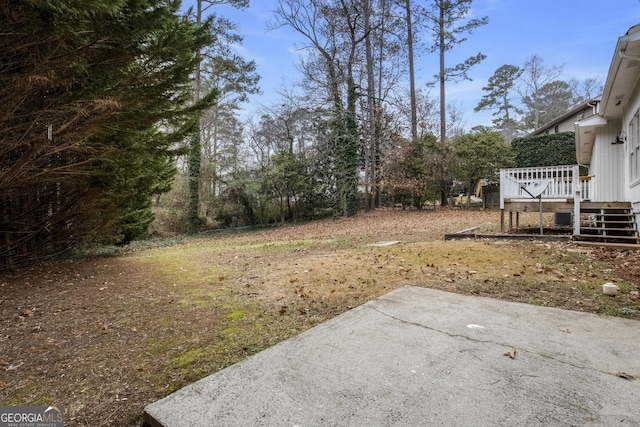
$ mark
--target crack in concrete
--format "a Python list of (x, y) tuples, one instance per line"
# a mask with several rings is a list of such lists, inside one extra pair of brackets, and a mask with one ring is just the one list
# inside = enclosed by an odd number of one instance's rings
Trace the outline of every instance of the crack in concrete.
[(561, 360), (548, 354), (544, 354), (540, 353), (501, 342), (499, 342), (492, 340), (484, 340), (475, 338), (465, 335), (453, 333), (435, 328), (419, 323), (406, 320), (388, 313), (372, 305), (367, 307), (384, 316), (407, 325), (416, 326), (421, 328), (439, 333), (455, 338), (462, 338), (474, 342), (484, 344), (491, 344), (498, 345), (510, 348), (516, 348), (520, 352), (552, 360), (558, 363), (580, 369), (586, 369), (603, 374), (616, 376), (616, 374), (591, 367), (576, 364), (566, 360)]

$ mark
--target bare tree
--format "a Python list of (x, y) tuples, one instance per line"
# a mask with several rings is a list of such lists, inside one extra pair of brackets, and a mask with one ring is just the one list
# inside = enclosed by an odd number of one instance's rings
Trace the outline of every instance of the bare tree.
[(408, 56), (409, 74), (410, 96), (410, 102), (411, 106), (410, 110), (411, 118), (411, 135), (413, 139), (416, 139), (418, 134), (417, 129), (417, 109), (414, 62), (414, 40), (411, 7), (412, 9), (411, 0), (406, 0), (405, 3), (406, 25), (407, 31), (407, 48)]
[[(373, 69), (375, 80), (373, 90), (368, 91), (370, 100), (367, 105), (367, 112), (372, 118), (370, 125), (364, 127), (370, 129), (369, 144), (365, 159), (368, 163), (367, 169), (371, 171), (366, 177), (365, 181), (369, 186), (369, 207), (381, 207), (381, 177), (384, 159), (384, 146), (389, 144), (398, 135), (397, 124), (398, 119), (391, 114), (393, 99), (397, 89), (402, 86), (401, 82), (406, 74), (405, 52), (403, 46), (407, 43), (402, 31), (406, 24), (402, 14), (402, 8), (398, 9), (404, 1), (378, 0), (372, 20), (376, 18), (376, 24), (371, 26), (371, 31), (368, 38), (376, 48), (371, 51), (376, 55), (372, 59), (378, 65)], [(410, 109), (405, 117), (411, 117)]]
[(573, 105), (575, 105), (592, 100), (603, 93), (603, 87), (602, 80), (598, 78), (588, 78), (581, 81), (577, 79), (570, 79), (567, 83), (569, 84), (572, 95), (572, 99)]
[[(201, 222), (200, 217), (200, 188), (202, 155), (201, 132), (201, 123), (197, 123), (194, 133), (189, 143), (189, 155), (187, 159), (189, 180), (189, 230), (193, 232), (197, 231), (200, 227)], [(204, 12), (215, 5), (228, 4), (241, 9), (248, 7), (250, 0), (196, 0), (196, 7), (194, 19), (199, 26), (204, 22)], [(199, 63), (195, 70), (194, 93), (194, 101), (197, 102), (201, 98), (202, 88), (202, 52), (197, 52)], [(187, 14), (192, 15), (194, 11), (190, 10)]]
[(404, 63), (402, 44), (404, 44), (404, 38), (397, 35), (403, 19), (395, 14), (396, 2), (389, 0), (360, 0), (363, 8), (365, 41), (365, 51), (366, 77), (361, 77), (361, 86), (366, 87), (366, 95), (360, 105), (363, 135), (364, 139), (363, 152), (365, 206), (370, 209), (381, 206), (381, 173), (383, 153), (380, 146), (390, 139), (388, 133), (390, 123), (387, 111), (389, 94), (393, 87), (399, 86), (399, 80), (403, 74), (400, 70)]
[[(420, 139), (425, 137), (430, 134), (436, 135), (439, 131), (440, 122), (439, 117), (439, 108), (437, 99), (434, 99), (430, 93), (420, 89), (416, 91), (416, 114), (420, 119), (417, 123), (417, 138)], [(397, 116), (398, 127), (404, 129), (410, 128), (411, 107), (410, 93), (407, 91), (397, 93), (392, 99), (391, 102), (398, 113)]]
[(310, 58), (303, 66), (309, 78), (317, 84), (322, 84), (323, 75), (329, 101), (334, 114), (334, 125), (333, 132), (335, 153), (337, 188), (337, 206), (344, 215), (352, 215), (357, 211), (359, 203), (357, 197), (359, 157), (359, 139), (356, 112), (357, 100), (360, 88), (356, 83), (356, 68), (359, 57), (358, 47), (368, 38), (370, 30), (365, 31), (362, 6), (360, 2), (355, 0), (279, 0), (275, 12), (276, 20), (271, 27), (289, 26), (307, 39), (311, 53)]
[(543, 124), (540, 119), (544, 110), (542, 103), (541, 91), (544, 86), (558, 79), (563, 71), (563, 66), (554, 65), (550, 66), (545, 65), (543, 59), (537, 55), (533, 55), (526, 60), (522, 68), (523, 71), (521, 77), (518, 91), (522, 99), (523, 104), (526, 109), (525, 115), (528, 119), (524, 122), (524, 127), (530, 131), (537, 129)]

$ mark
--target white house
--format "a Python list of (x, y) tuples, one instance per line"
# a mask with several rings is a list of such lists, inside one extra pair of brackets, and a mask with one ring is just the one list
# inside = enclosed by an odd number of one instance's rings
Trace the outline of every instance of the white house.
[[(578, 107), (537, 131), (536, 134), (565, 131), (568, 123), (572, 121), (576, 140), (576, 165), (550, 167), (506, 169), (501, 171), (501, 217), (504, 230), (504, 213), (509, 212), (509, 227), (512, 228), (512, 214), (540, 209), (545, 212), (564, 212), (573, 214), (574, 239), (579, 240), (590, 240), (620, 244), (640, 244), (638, 228), (640, 223), (640, 24), (633, 27), (619, 39), (615, 48), (602, 96)], [(579, 165), (588, 166), (589, 176), (579, 177)], [(532, 195), (530, 190), (536, 188), (543, 192)]]
[(633, 27), (623, 36), (619, 38), (615, 48), (602, 97), (599, 103), (597, 116), (575, 123), (577, 163), (589, 165), (589, 173), (593, 178), (591, 201), (605, 202), (620, 201), (629, 202), (636, 217), (636, 224), (640, 223), (640, 156), (640, 24)]

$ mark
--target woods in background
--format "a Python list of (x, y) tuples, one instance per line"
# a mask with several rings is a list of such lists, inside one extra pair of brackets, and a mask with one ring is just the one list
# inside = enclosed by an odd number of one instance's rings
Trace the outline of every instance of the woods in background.
[[(1, 74), (0, 143), (0, 270), (15, 268), (92, 242), (125, 244), (149, 233), (150, 227), (159, 234), (195, 232), (216, 227), (278, 223), (294, 220), (353, 215), (360, 210), (400, 204), (420, 209), (427, 203), (445, 205), (453, 192), (473, 193), (480, 180), (490, 180), (500, 168), (515, 165), (519, 156), (508, 143), (565, 112), (571, 106), (597, 95), (598, 81), (562, 80), (562, 67), (548, 66), (535, 54), (523, 66), (503, 65), (488, 82), (475, 110), (493, 110), (495, 126), (466, 129), (463, 113), (454, 101), (445, 101), (445, 87), (472, 77), (473, 67), (485, 57), (481, 52), (458, 64), (448, 65), (450, 51), (489, 23), (488, 17), (470, 18), (471, 0), (277, 0), (271, 28), (290, 27), (305, 39), (298, 80), (290, 80), (275, 104), (263, 108), (260, 115), (242, 123), (238, 113), (251, 94), (259, 92), (257, 65), (237, 55), (231, 47), (243, 41), (234, 24), (215, 13), (221, 3), (245, 9), (248, 0), (195, 0), (193, 9), (183, 10), (178, 0), (62, 0), (29, 2), (10, 1), (0, 5), (3, 33), (0, 39)], [(434, 69), (421, 84), (413, 66), (416, 56), (434, 54)], [(431, 85), (439, 85), (439, 97), (430, 95)]]

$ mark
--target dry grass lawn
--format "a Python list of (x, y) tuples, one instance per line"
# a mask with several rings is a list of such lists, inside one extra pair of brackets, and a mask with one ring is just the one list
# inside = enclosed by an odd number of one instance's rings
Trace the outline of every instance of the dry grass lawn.
[[(67, 426), (139, 426), (144, 406), (198, 379), (301, 332), (325, 320), (401, 286), (412, 285), (514, 301), (640, 319), (638, 253), (599, 249), (581, 250), (566, 242), (479, 240), (443, 240), (444, 234), (476, 226), (484, 234), (499, 230), (499, 211), (438, 210), (434, 211), (376, 211), (348, 219), (329, 220), (244, 233), (220, 233), (168, 247), (144, 250), (114, 257), (97, 257), (59, 262), (0, 276), (0, 405), (64, 405)], [(616, 297), (602, 295), (601, 284), (614, 281), (622, 290)], [(381, 241), (400, 241), (395, 245), (379, 247), (370, 244)], [(520, 219), (536, 227), (537, 215)]]

